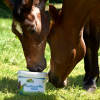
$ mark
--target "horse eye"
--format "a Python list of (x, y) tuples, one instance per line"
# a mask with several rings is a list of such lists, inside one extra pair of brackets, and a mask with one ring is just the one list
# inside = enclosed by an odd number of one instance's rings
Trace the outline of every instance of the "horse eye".
[(31, 34), (34, 34), (35, 30), (33, 29), (31, 32)]
[(35, 27), (31, 30), (31, 34), (34, 34), (32, 33), (36, 32), (36, 27)]

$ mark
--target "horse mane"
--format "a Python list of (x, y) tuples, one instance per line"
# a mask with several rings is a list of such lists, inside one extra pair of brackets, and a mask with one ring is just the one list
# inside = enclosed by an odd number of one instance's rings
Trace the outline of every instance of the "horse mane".
[(22, 12), (23, 12), (23, 7), (24, 5), (23, 4), (24, 0), (15, 0), (13, 12), (12, 14), (14, 18), (18, 21), (23, 22), (25, 21), (25, 19)]

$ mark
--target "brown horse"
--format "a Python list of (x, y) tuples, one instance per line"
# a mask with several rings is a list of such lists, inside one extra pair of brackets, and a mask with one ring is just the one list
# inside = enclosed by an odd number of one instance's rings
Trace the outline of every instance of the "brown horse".
[(14, 34), (18, 37), (22, 45), (23, 49), (27, 64), (27, 68), (31, 71), (38, 72), (42, 72), (46, 67), (46, 61), (44, 56), (44, 52), (46, 44), (46, 39), (49, 32), (50, 26), (50, 21), (48, 17), (45, 12), (45, 5), (47, 0), (16, 0), (14, 3), (13, 0), (4, 0), (5, 4), (11, 9), (13, 15), (12, 24), (12, 30)]
[[(98, 3), (94, 8), (90, 14), (88, 19), (85, 25), (84, 32), (83, 36), (85, 41), (86, 47), (86, 54), (84, 58), (84, 61), (85, 73), (86, 71), (85, 76), (83, 80), (85, 84), (84, 83), (84, 88), (89, 91), (94, 91), (96, 88), (96, 81), (98, 80), (99, 76), (99, 71), (98, 58), (99, 42), (100, 36), (99, 38), (100, 34), (100, 3)], [(89, 86), (90, 88), (90, 86), (94, 88), (91, 90), (90, 90)]]
[(58, 88), (62, 88), (62, 87), (66, 86), (67, 82), (67, 78), (68, 76), (74, 68), (77, 63), (83, 58), (84, 58), (86, 51), (86, 49), (83, 38), (83, 27), (89, 14), (92, 9), (99, 1), (99, 0), (63, 0), (62, 12), (58, 13), (56, 8), (51, 5), (49, 7), (49, 13), (51, 17), (52, 20), (50, 28), (50, 32), (47, 40), (49, 44), (51, 52), (51, 58), (49, 76), (49, 80), (54, 86)]

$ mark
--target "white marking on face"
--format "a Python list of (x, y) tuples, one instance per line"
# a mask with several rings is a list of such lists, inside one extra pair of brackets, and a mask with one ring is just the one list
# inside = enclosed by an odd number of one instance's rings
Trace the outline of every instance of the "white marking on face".
[(38, 45), (33, 44), (35, 45), (32, 46), (37, 47), (41, 47), (41, 45), (45, 43), (45, 40), (43, 41)]
[(41, 26), (42, 28), (41, 21), (40, 9), (36, 7), (33, 7), (33, 10), (32, 15), (34, 15), (35, 19), (36, 26), (35, 26), (37, 30), (38, 33), (41, 32)]
[(23, 33), (22, 29), (20, 25), (21, 24), (16, 21), (14, 24), (15, 24), (17, 32), (18, 31), (22, 36), (23, 34)]

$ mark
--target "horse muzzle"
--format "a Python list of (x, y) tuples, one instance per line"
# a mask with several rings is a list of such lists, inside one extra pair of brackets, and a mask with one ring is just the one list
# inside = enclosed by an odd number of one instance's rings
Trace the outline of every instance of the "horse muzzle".
[(47, 64), (46, 63), (46, 59), (45, 58), (40, 62), (39, 62), (36, 64), (31, 64), (30, 66), (30, 62), (28, 65), (27, 63), (27, 69), (32, 72), (41, 72), (46, 68)]
[[(55, 76), (54, 77), (51, 77), (49, 76), (49, 82), (55, 86), (56, 88), (62, 88), (65, 87), (67, 85), (67, 80), (64, 80), (64, 81), (60, 81), (60, 78)], [(49, 74), (48, 74), (49, 75)]]

